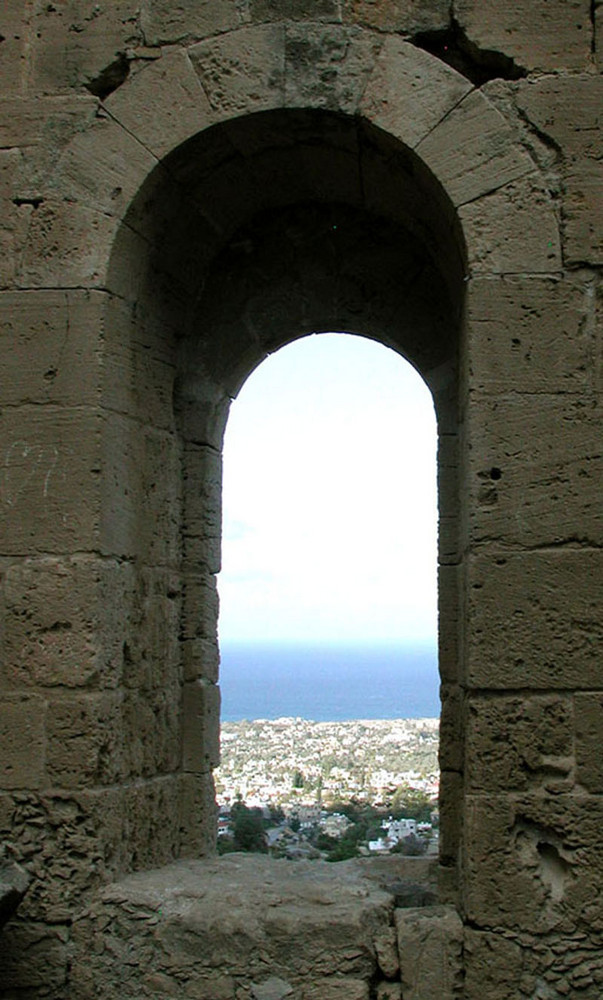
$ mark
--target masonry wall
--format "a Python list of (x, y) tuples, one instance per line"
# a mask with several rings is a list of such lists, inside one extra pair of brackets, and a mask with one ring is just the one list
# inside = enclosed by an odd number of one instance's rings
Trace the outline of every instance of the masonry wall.
[(33, 885), (1, 941), (5, 996), (70, 998), (71, 924), (103, 883), (126, 872), (213, 851), (214, 815), (211, 769), (216, 763), (219, 714), (216, 575), (219, 569), (221, 439), (230, 399), (255, 365), (285, 341), (314, 330), (343, 329), (378, 338), (411, 358), (433, 390), (440, 426), (440, 667), (442, 675), (442, 894), (464, 920), (465, 997), (596, 998), (601, 993), (602, 773), (599, 750), (603, 705), (601, 666), (601, 228), (601, 5), (585, 0), (410, 2), (394, 0), (217, 0), (24, 3), (7, 0), (0, 11), (0, 267), (2, 663), (0, 667), (0, 826), (5, 853), (31, 872)]

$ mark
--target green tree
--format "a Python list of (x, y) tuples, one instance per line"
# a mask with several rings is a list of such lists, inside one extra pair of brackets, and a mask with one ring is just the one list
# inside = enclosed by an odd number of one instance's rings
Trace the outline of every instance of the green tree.
[(238, 800), (233, 805), (231, 811), (231, 824), (233, 832), (233, 840), (234, 850), (238, 851), (267, 853), (264, 820), (262, 810), (258, 808), (249, 809), (243, 801)]

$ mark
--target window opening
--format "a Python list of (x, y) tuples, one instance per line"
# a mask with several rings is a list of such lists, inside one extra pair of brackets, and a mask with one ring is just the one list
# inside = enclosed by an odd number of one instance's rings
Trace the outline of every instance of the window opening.
[[(386, 851), (402, 841), (419, 851), (428, 840), (435, 849), (438, 719), (436, 548), (437, 544), (436, 427), (431, 394), (417, 372), (399, 354), (371, 340), (341, 333), (304, 337), (274, 353), (252, 373), (231, 408), (224, 449), (224, 491), (223, 565), (220, 581), (221, 612), (222, 764), (216, 774), (220, 845), (233, 836), (232, 804), (241, 824), (241, 804), (265, 812), (275, 831), (293, 826), (286, 850), (326, 847), (349, 857), (340, 842), (352, 833), (352, 802), (366, 828), (348, 852)], [(340, 805), (349, 821), (334, 819)], [(300, 835), (311, 826), (314, 833), (300, 842)]]

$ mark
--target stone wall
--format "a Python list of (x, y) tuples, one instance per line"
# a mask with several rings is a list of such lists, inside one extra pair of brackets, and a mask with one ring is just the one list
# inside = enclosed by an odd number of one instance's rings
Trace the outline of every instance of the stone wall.
[(79, 961), (72, 927), (111, 879), (214, 850), (213, 768), (216, 764), (219, 714), (216, 575), (220, 565), (221, 442), (230, 399), (265, 355), (304, 333), (336, 329), (372, 336), (409, 357), (432, 389), (439, 421), (442, 897), (463, 919), (465, 999), (600, 997), (603, 780), (598, 754), (602, 711), (600, 457), (601, 331), (601, 4), (587, 0), (423, 0), (106, 0), (5, 1), (0, 12), (0, 335), (2, 465), (0, 475), (2, 662), (0, 666), (0, 826), (5, 855), (27, 868), (33, 884), (0, 940), (6, 997), (79, 1000), (71, 971)]

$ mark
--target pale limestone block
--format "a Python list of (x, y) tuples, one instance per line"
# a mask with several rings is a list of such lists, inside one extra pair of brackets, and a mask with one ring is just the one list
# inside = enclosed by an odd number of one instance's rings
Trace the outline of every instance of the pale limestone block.
[(463, 937), (463, 925), (455, 909), (443, 906), (397, 909), (395, 914), (401, 970), (402, 989), (405, 1000), (422, 1000), (427, 997), (436, 997), (440, 1000), (454, 1000), (462, 977), (461, 966), (461, 956)]
[(233, 0), (181, 0), (175, 5), (172, 0), (142, 0), (140, 12), (140, 22), (146, 46), (154, 46), (172, 44), (186, 40), (199, 40), (215, 34), (228, 31), (239, 26), (241, 19), (238, 4)]
[(0, 759), (2, 763), (2, 783), (4, 789), (33, 789), (42, 787), (46, 783), (45, 760), (46, 743), (45, 732), (47, 706), (44, 698), (36, 694), (3, 694), (0, 704)]
[(17, 405), (24, 403), (60, 403), (68, 406), (93, 404), (98, 401), (103, 362), (102, 331), (102, 315), (106, 297), (101, 293), (75, 290), (71, 291), (33, 291), (0, 293), (0, 380), (5, 388), (3, 399), (6, 404)]
[(566, 170), (565, 189), (563, 205), (564, 229), (564, 254), (567, 263), (587, 263), (600, 266), (603, 262), (603, 161), (589, 161), (573, 164)]
[(575, 711), (576, 767), (576, 782), (590, 793), (599, 794), (603, 791), (603, 759), (601, 753), (601, 734), (603, 730), (603, 691), (593, 691), (591, 692), (576, 692), (574, 696)]
[(156, 158), (120, 124), (107, 117), (99, 117), (94, 127), (78, 134), (68, 146), (59, 163), (51, 184), (51, 192), (68, 200), (79, 201), (86, 206), (110, 215), (121, 217), (146, 178), (157, 164)]
[(192, 46), (189, 50), (189, 56), (212, 108), (214, 120), (219, 120), (241, 114), (270, 109), (282, 106), (284, 97), (285, 52), (284, 47), (284, 28), (280, 25), (258, 25), (240, 29)]
[(455, 206), (461, 206), (498, 189), (534, 170), (534, 164), (528, 155), (515, 142), (512, 131), (496, 108), (477, 91), (473, 90), (417, 145), (416, 151), (440, 181)]
[(101, 499), (98, 472), (101, 454), (102, 416), (94, 411), (56, 407), (25, 406), (5, 409), (0, 417), (0, 433), (4, 443), (0, 466), (0, 532), (4, 554), (60, 553), (93, 549), (97, 546)]
[(28, 234), (18, 272), (19, 283), (28, 287), (98, 287), (104, 285), (110, 249), (118, 223), (116, 219), (83, 205), (57, 200), (45, 200), (31, 214)]
[(466, 786), (468, 791), (486, 793), (494, 787), (518, 791), (541, 789), (545, 791), (558, 792), (568, 789), (574, 767), (574, 723), (571, 697), (554, 694), (528, 697), (514, 696), (471, 696), (467, 702), (466, 723)]
[(507, 275), (503, 278), (475, 277), (467, 284), (467, 361), (473, 386), (489, 394), (516, 392), (556, 392), (588, 394), (591, 387), (590, 361), (594, 348), (593, 331), (589, 331), (592, 289), (585, 274), (567, 277)]
[[(116, 63), (125, 62), (126, 51), (141, 45), (143, 40), (139, 24), (137, 0), (66, 0), (55, 4), (38, 2), (32, 19), (31, 60), (30, 74), (32, 85), (38, 93), (51, 94), (83, 86), (94, 86), (108, 69)], [(120, 66), (123, 73), (128, 71)]]
[(502, 53), (526, 69), (555, 70), (578, 70), (587, 68), (591, 58), (590, 48), (591, 32), (589, 0), (566, 0), (552, 4), (545, 0), (455, 0), (454, 14), (469, 40), (479, 48)]
[(148, 149), (157, 157), (161, 158), (211, 123), (212, 115), (208, 99), (193, 68), (186, 52), (177, 51), (163, 56), (143, 69), (124, 85), (105, 100), (104, 105), (111, 114)]
[(467, 582), (467, 613), (470, 630), (467, 645), (467, 682), (473, 687), (504, 690), (529, 687), (535, 690), (603, 689), (603, 666), (598, 650), (603, 634), (600, 618), (600, 609), (603, 599), (603, 558), (600, 551), (584, 549), (523, 553), (496, 553), (470, 557)]
[(293, 23), (286, 28), (285, 48), (286, 52), (285, 95), (287, 107), (309, 107), (340, 111), (351, 114), (356, 113), (363, 93), (374, 67), (383, 42), (378, 34), (357, 28), (332, 25), (304, 25)]
[(473, 395), (470, 403), (468, 477), (468, 531), (473, 542), (524, 546), (547, 545), (576, 542), (598, 545), (603, 541), (603, 520), (601, 516), (599, 464), (601, 451), (600, 428), (594, 411), (581, 396), (540, 392), (518, 393), (501, 397)]
[(385, 977), (391, 979), (396, 978), (400, 970), (396, 933), (394, 927), (389, 927), (376, 936), (375, 941), (375, 949), (379, 968)]
[(448, 28), (450, 16), (448, 0), (421, 0), (420, 4), (414, 0), (343, 0), (343, 21), (350, 21), (386, 32), (406, 32), (411, 33), (444, 30)]
[(182, 692), (182, 753), (183, 767), (186, 772), (205, 773), (219, 764), (219, 730), (220, 692), (217, 685), (199, 680), (184, 685)]
[(537, 174), (532, 174), (511, 183), (470, 203), (461, 206), (458, 212), (467, 246), (468, 264), (471, 275), (481, 274), (520, 273), (533, 274), (559, 272), (562, 267), (559, 227), (551, 197)]
[(56, 558), (26, 559), (9, 567), (6, 572), (4, 589), (7, 614), (5, 629), (5, 663), (2, 673), (4, 683), (12, 687), (29, 686), (71, 688), (83, 686), (115, 688), (123, 679), (127, 685), (131, 680), (124, 669), (122, 645), (127, 636), (135, 588), (132, 567), (90, 557)]
[(390, 36), (385, 41), (360, 102), (358, 111), (375, 125), (385, 130), (413, 149), (459, 102), (472, 89), (472, 85), (464, 77), (429, 54), (395, 36)]
[[(179, 835), (180, 857), (192, 857), (197, 858), (213, 854), (215, 850), (217, 811), (215, 790), (212, 773), (198, 774), (180, 772), (178, 779)], [(211, 994), (206, 1000), (212, 1000)]]

